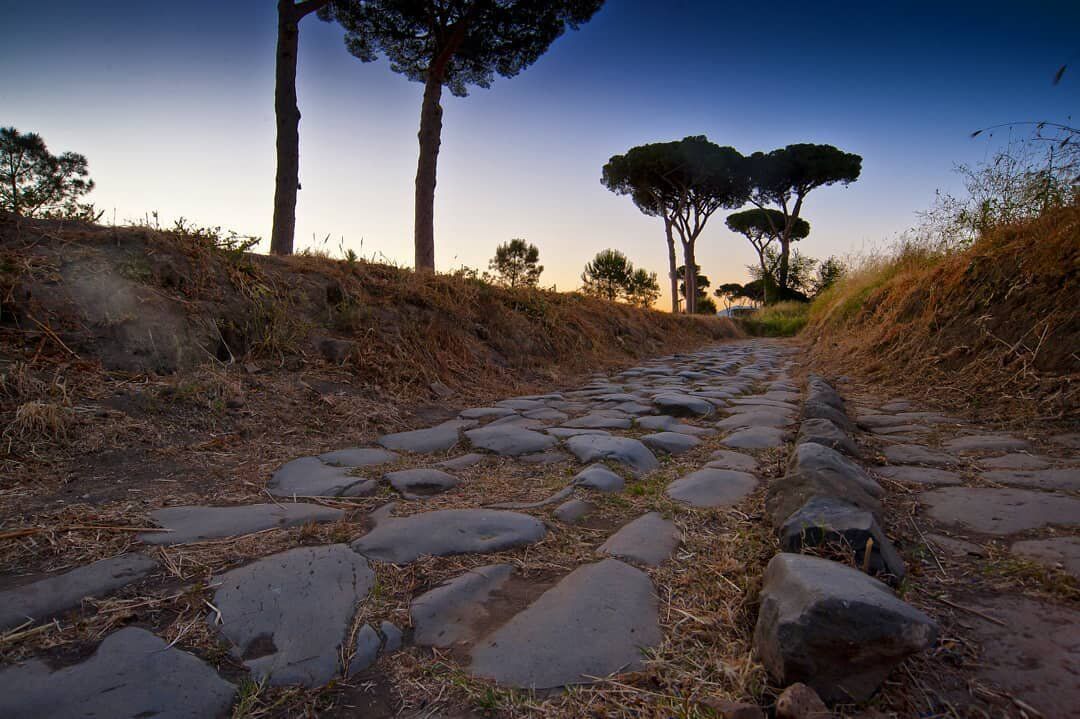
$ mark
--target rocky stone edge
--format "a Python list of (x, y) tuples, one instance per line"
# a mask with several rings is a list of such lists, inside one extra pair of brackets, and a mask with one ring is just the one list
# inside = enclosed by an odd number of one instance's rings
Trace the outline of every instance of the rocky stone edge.
[[(857, 463), (858, 449), (851, 434), (855, 426), (846, 413), (844, 400), (832, 385), (819, 376), (810, 375), (800, 431), (785, 475), (772, 483), (767, 491), (766, 512), (780, 539), (782, 552), (771, 560), (766, 570), (754, 640), (755, 651), (774, 680), (783, 687), (799, 682), (809, 685), (827, 702), (858, 702), (867, 700), (902, 660), (931, 646), (937, 639), (937, 625), (928, 616), (899, 599), (886, 582), (898, 582), (904, 575), (903, 562), (881, 527), (883, 488)], [(849, 557), (847, 563), (806, 555), (822, 550), (838, 550)]]

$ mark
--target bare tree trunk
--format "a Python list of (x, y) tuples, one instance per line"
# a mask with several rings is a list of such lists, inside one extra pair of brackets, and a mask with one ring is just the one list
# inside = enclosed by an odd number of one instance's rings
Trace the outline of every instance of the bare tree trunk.
[(672, 223), (669, 219), (665, 218), (665, 228), (668, 247), (669, 271), (670, 285), (672, 308), (672, 313), (676, 315), (679, 311), (677, 263), (675, 245), (672, 230)]
[(278, 36), (276, 56), (275, 110), (277, 129), (276, 149), (277, 157), (273, 219), (270, 249), (271, 254), (287, 255), (292, 253), (295, 229), (295, 212), (299, 182), (299, 130), (300, 114), (297, 103), (296, 84), (298, 42), (298, 16), (294, 0), (278, 0)]
[(686, 292), (686, 310), (687, 314), (695, 314), (697, 307), (696, 299), (697, 295), (696, 279), (697, 269), (693, 242), (683, 242), (684, 256), (684, 284)]
[(437, 175), (437, 161), (441, 140), (442, 118), (441, 98), (442, 90), (442, 74), (433, 69), (428, 75), (423, 96), (419, 134), (419, 155), (415, 189), (415, 217), (414, 224), (415, 270), (434, 271), (434, 199)]
[(787, 288), (789, 271), (789, 267), (790, 241), (785, 232), (781, 237), (781, 254), (777, 280), (779, 288), (780, 296), (783, 296), (782, 291)]

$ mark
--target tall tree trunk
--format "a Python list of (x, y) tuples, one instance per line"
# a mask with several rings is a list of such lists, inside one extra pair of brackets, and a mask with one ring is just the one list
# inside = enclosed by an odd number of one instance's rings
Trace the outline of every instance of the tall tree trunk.
[(687, 314), (692, 314), (696, 313), (697, 305), (697, 292), (696, 281), (697, 269), (695, 257), (694, 242), (683, 242), (684, 256), (684, 284), (686, 292), (686, 310)]
[(437, 161), (441, 140), (442, 118), (441, 98), (443, 78), (441, 73), (434, 69), (429, 72), (423, 97), (419, 134), (419, 156), (415, 187), (414, 229), (415, 261), (416, 270), (434, 271), (434, 199), (437, 175)]
[(276, 57), (275, 109), (277, 137), (276, 141), (277, 163), (270, 253), (282, 255), (291, 254), (293, 250), (295, 227), (295, 212), (299, 182), (299, 130), (300, 114), (297, 103), (296, 84), (298, 42), (298, 15), (294, 0), (278, 0), (278, 35)]
[(670, 219), (665, 218), (665, 227), (668, 249), (669, 269), (670, 287), (672, 307), (672, 313), (676, 315), (679, 311), (678, 286), (677, 263), (675, 245), (672, 229), (672, 223)]
[(781, 240), (781, 254), (779, 267), (777, 281), (781, 295), (783, 290), (787, 288), (788, 283), (789, 267), (790, 241), (788, 237), (782, 235)]

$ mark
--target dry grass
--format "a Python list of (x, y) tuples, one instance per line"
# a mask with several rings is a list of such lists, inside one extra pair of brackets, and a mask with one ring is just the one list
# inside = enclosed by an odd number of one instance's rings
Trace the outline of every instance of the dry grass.
[(1080, 286), (1080, 205), (1058, 209), (1030, 222), (998, 228), (979, 239), (969, 250), (947, 254), (909, 244), (892, 257), (876, 258), (823, 294), (812, 306), (807, 334), (814, 342), (813, 354), (819, 361), (866, 375), (909, 396), (968, 407), (984, 415), (1077, 419), (1080, 370), (1080, 304), (1075, 287)]

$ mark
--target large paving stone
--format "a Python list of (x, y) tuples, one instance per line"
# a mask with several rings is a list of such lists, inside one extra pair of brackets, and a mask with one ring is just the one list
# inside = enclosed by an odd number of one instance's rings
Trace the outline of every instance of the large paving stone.
[(786, 475), (773, 481), (768, 485), (765, 504), (767, 513), (773, 526), (780, 527), (794, 513), (815, 497), (831, 497), (846, 501), (879, 517), (881, 512), (881, 502), (856, 483), (846, 480), (835, 474), (821, 473), (788, 472)]
[(947, 487), (924, 493), (921, 498), (928, 507), (929, 516), (943, 523), (963, 526), (981, 533), (1003, 535), (1054, 524), (1072, 526), (1080, 524), (1080, 499), (1055, 493), (1006, 488), (1001, 489), (978, 487)]
[[(849, 555), (855, 566), (865, 567), (874, 575), (889, 575), (896, 581), (902, 580), (906, 572), (903, 561), (871, 513), (846, 502), (832, 497), (814, 497), (787, 519), (779, 530), (781, 549), (786, 552), (799, 552), (805, 547), (831, 546)], [(865, 556), (869, 545), (870, 557)]]
[(1044, 469), (1050, 467), (1050, 462), (1044, 457), (1021, 453), (1012, 453), (1000, 456), (982, 459), (978, 461), (979, 466), (988, 469), (1014, 469), (1031, 470)]
[(319, 455), (318, 459), (324, 463), (332, 466), (353, 468), (377, 466), (397, 461), (400, 457), (395, 453), (381, 448), (347, 448), (349, 449), (337, 450)]
[(506, 407), (479, 407), (466, 409), (459, 413), (459, 417), (463, 419), (484, 419), (505, 417), (517, 414), (516, 410)]
[(102, 560), (11, 589), (0, 592), (0, 631), (21, 625), (29, 620), (38, 622), (72, 609), (79, 607), (84, 598), (103, 596), (145, 577), (158, 568), (158, 562), (141, 554), (124, 554), (119, 556)]
[(955, 457), (939, 451), (932, 450), (922, 445), (902, 444), (888, 446), (882, 451), (889, 463), (896, 464), (919, 465), (941, 467), (953, 466), (959, 463)]
[(659, 462), (650, 450), (639, 440), (624, 437), (593, 435), (580, 435), (566, 439), (566, 447), (582, 462), (595, 462), (609, 460), (626, 465), (637, 476), (643, 475), (659, 467)]
[(326, 684), (339, 673), (339, 657), (358, 603), (367, 595), (376, 578), (365, 559), (341, 544), (335, 545), (297, 548), (267, 557), (214, 578), (213, 583), (218, 586), (213, 602), (220, 615), (212, 611), (207, 619), (233, 646), (233, 652), (259, 680), (265, 679), (272, 685), (299, 684), (312, 687)]
[(611, 432), (604, 430), (597, 429), (577, 428), (556, 427), (543, 430), (549, 434), (560, 439), (582, 435), (593, 435), (610, 436)]
[(414, 630), (413, 642), (418, 645), (444, 648), (475, 640), (489, 615), (485, 605), (490, 595), (504, 585), (513, 572), (513, 564), (497, 564), (484, 566), (470, 570), (440, 585), (418, 597), (410, 604), (410, 614)]
[(803, 405), (802, 410), (802, 417), (804, 420), (813, 419), (824, 419), (832, 422), (846, 432), (851, 432), (855, 429), (855, 425), (842, 410), (820, 401), (807, 400)]
[(677, 501), (697, 507), (714, 507), (735, 505), (757, 487), (758, 481), (754, 475), (745, 472), (725, 469), (703, 468), (670, 483), (665, 491), (668, 496)]
[(850, 435), (831, 421), (826, 419), (807, 419), (802, 422), (796, 440), (796, 444), (815, 443), (854, 456), (859, 454), (857, 446)]
[(453, 471), (458, 471), (470, 468), (485, 461), (489, 455), (478, 453), (469, 453), (439, 462), (434, 466)]
[(384, 435), (378, 438), (378, 443), (388, 449), (413, 453), (424, 453), (441, 452), (449, 450), (456, 446), (460, 440), (460, 431), (475, 426), (476, 422), (472, 421), (453, 420), (438, 425), (434, 427)]
[(396, 491), (409, 498), (428, 496), (446, 491), (457, 486), (458, 479), (446, 472), (432, 468), (416, 468), (387, 473), (384, 477)]
[(219, 677), (212, 668), (193, 655), (170, 646), (166, 642), (141, 628), (126, 627), (107, 636), (89, 658), (77, 664), (53, 671), (41, 660), (31, 660), (0, 671), (0, 715), (6, 719), (144, 719), (197, 719), (224, 716), (232, 703), (237, 688)]
[(846, 565), (810, 556), (780, 553), (771, 560), (765, 573), (754, 643), (758, 655), (771, 676), (782, 686), (801, 681), (812, 687), (825, 700), (831, 702), (864, 701), (872, 695), (897, 664), (910, 655), (926, 649), (937, 639), (936, 624), (926, 615), (895, 597), (886, 585)]
[(138, 535), (139, 540), (147, 544), (170, 545), (197, 542), (215, 538), (239, 536), (274, 528), (284, 528), (310, 523), (339, 521), (345, 513), (341, 510), (314, 504), (297, 503), (279, 504), (232, 505), (228, 507), (196, 506), (168, 507), (151, 512), (150, 518), (169, 532), (146, 532)]
[(603, 553), (649, 566), (657, 566), (669, 558), (681, 540), (681, 533), (673, 522), (665, 519), (658, 512), (650, 512), (626, 524), (607, 540), (598, 550)]
[(554, 446), (558, 440), (550, 436), (528, 429), (513, 426), (501, 425), (489, 425), (484, 427), (466, 431), (466, 435), (472, 444), (478, 448), (485, 449), (501, 456), (516, 456), (540, 452)]
[(1080, 468), (1054, 468), (1037, 470), (994, 470), (984, 472), (980, 475), (982, 479), (996, 483), (1045, 489), (1059, 489), (1073, 491), (1080, 491)]
[(931, 485), (956, 485), (962, 483), (962, 478), (956, 473), (941, 469), (915, 466), (900, 465), (896, 466), (875, 466), (870, 468), (874, 474), (901, 482)]
[(843, 481), (856, 484), (867, 493), (876, 498), (884, 497), (884, 489), (856, 463), (836, 450), (817, 443), (804, 443), (796, 446), (788, 465), (790, 472), (831, 475)]
[(1014, 543), (1011, 548), (1012, 553), (1035, 561), (1053, 568), (1060, 568), (1080, 580), (1080, 537), (1070, 536), (1062, 536), (1045, 539), (1024, 540)]
[(608, 559), (597, 563), (579, 567), (542, 595), (531, 605), (481, 641), (472, 651), (471, 673), (493, 679), (500, 684), (525, 688), (544, 689), (592, 682), (591, 677), (603, 677), (616, 672), (633, 671), (643, 668), (642, 650), (658, 645), (662, 639), (658, 618), (657, 600), (652, 583), (646, 574), (617, 560)]
[(351, 544), (354, 550), (372, 559), (399, 564), (406, 564), (424, 555), (440, 556), (469, 553), (483, 554), (497, 552), (536, 542), (545, 537), (546, 529), (542, 522), (528, 515), (514, 512), (488, 509), (457, 509), (426, 512), (405, 517), (391, 517), (379, 522), (373, 530)]
[(674, 432), (659, 432), (641, 437), (641, 441), (652, 449), (674, 455), (678, 455), (691, 450), (700, 445), (701, 441), (693, 436)]
[(643, 429), (661, 432), (672, 432), (700, 437), (712, 435), (716, 433), (714, 429), (698, 427), (694, 425), (687, 424), (676, 418), (669, 415), (654, 415), (635, 419), (635, 425)]
[(739, 449), (763, 449), (783, 446), (789, 436), (787, 432), (779, 428), (761, 427), (755, 427), (736, 431), (726, 436), (722, 441), (724, 445)]
[(718, 450), (711, 455), (706, 467), (712, 468), (738, 470), (751, 472), (757, 470), (759, 465), (756, 459), (749, 455), (727, 450)]
[(676, 393), (662, 393), (654, 397), (654, 403), (662, 414), (690, 417), (697, 416), (707, 416), (715, 412), (715, 405), (708, 400), (686, 394)]
[(1027, 440), (999, 434), (987, 434), (983, 435), (971, 435), (954, 438), (944, 442), (943, 447), (949, 451), (962, 453), (973, 452), (997, 452), (1020, 451), (1030, 449), (1031, 445)]
[[(1040, 601), (1023, 597), (1006, 595), (986, 597), (970, 605), (975, 610), (999, 620), (1002, 624), (996, 624), (973, 615), (965, 616), (965, 624), (974, 628), (964, 636), (972, 636), (980, 646), (983, 659), (976, 667), (978, 679), (1001, 689), (1032, 707), (1047, 719), (1072, 719), (1080, 715), (1080, 683), (1076, 680), (1080, 672), (1080, 611), (1060, 604)], [(1009, 716), (1033, 716), (1030, 711)]]
[(352, 467), (329, 464), (316, 457), (305, 457), (288, 462), (277, 470), (272, 477), (267, 487), (271, 495), (284, 497), (357, 496), (374, 492), (377, 487), (370, 481), (352, 474)]
[(562, 427), (582, 429), (629, 429), (632, 424), (632, 419), (623, 413), (595, 412), (562, 423)]
[(788, 412), (781, 410), (762, 408), (758, 410), (748, 410), (735, 413), (715, 423), (715, 427), (720, 430), (730, 430), (754, 427), (764, 427), (783, 428), (793, 425), (794, 421)]
[(606, 493), (620, 492), (625, 486), (625, 480), (603, 464), (597, 463), (591, 465), (580, 472), (574, 477), (573, 485), (584, 487)]

